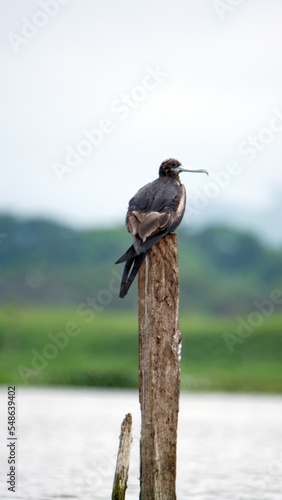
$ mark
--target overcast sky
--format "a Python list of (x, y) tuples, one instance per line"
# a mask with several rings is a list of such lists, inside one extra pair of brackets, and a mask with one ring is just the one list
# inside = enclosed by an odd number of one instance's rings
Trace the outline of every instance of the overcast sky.
[(229, 221), (243, 227), (253, 227), (282, 241), (281, 215), (282, 93), (281, 33), (282, 3), (276, 0), (167, 0), (120, 1), (74, 0), (2, 0), (0, 5), (1, 53), (1, 187), (0, 210), (28, 216), (39, 215), (48, 216), (81, 226), (123, 222), (128, 201), (140, 187), (157, 177), (160, 163), (168, 157), (175, 157), (188, 167), (209, 169), (210, 175), (182, 174), (189, 198), (185, 219), (196, 227), (210, 220)]

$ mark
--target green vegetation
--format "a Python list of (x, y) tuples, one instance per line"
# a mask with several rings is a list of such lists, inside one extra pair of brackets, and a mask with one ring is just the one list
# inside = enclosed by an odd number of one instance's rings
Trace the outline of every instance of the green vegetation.
[[(0, 295), (1, 299), (0, 320), (0, 383), (85, 385), (109, 387), (138, 387), (137, 295), (135, 282), (126, 299), (118, 300), (118, 294), (122, 266), (114, 266), (115, 262), (131, 243), (131, 239), (125, 228), (77, 230), (45, 220), (23, 220), (0, 215)], [(182, 361), (182, 388), (194, 390), (216, 390), (281, 392), (282, 325), (282, 249), (267, 248), (252, 235), (225, 228), (213, 227), (190, 235), (184, 223), (179, 231), (180, 305), (180, 319), (183, 338)], [(248, 323), (238, 335), (238, 316)]]
[[(131, 238), (124, 227), (111, 229), (76, 230), (44, 220), (22, 220), (1, 216), (0, 221), (0, 264), (1, 268), (0, 287), (1, 302), (7, 303), (67, 306), (72, 305), (76, 307), (90, 299), (96, 301), (100, 311), (106, 304), (107, 310), (132, 311), (136, 306), (136, 283), (124, 301), (118, 299), (118, 285), (122, 271), (122, 265), (113, 264), (131, 244)], [(191, 313), (233, 315), (243, 314), (254, 309), (253, 301), (268, 299), (273, 289), (281, 288), (282, 278), (282, 250), (264, 247), (254, 236), (226, 228), (209, 228), (191, 235), (183, 223), (178, 233), (180, 280), (181, 289), (180, 298), (181, 311)]]
[[(127, 314), (119, 312), (101, 312), (92, 317), (78, 315), (76, 308), (29, 308), (5, 306), (0, 311), (0, 383), (7, 384), (84, 385), (106, 387), (138, 387), (138, 347), (137, 318), (135, 313)], [(180, 319), (183, 340), (182, 355), (182, 389), (201, 390), (282, 392), (281, 368), (282, 364), (282, 316), (274, 314), (268, 318), (263, 319), (260, 326), (254, 327), (247, 338), (241, 339), (242, 343), (235, 343), (231, 353), (223, 337), (226, 332), (236, 336), (238, 324), (235, 319), (227, 317), (205, 317), (182, 315)]]

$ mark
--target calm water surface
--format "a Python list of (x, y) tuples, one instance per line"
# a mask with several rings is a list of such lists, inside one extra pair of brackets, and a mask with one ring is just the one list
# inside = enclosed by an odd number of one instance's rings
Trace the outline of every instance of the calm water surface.
[[(139, 465), (139, 437), (140, 423), (138, 393), (134, 391), (120, 391), (89, 389), (41, 389), (18, 388), (17, 393), (17, 493), (7, 492), (6, 475), (8, 471), (7, 456), (7, 388), (0, 387), (0, 498), (4, 500), (49, 500), (53, 499), (110, 500), (121, 422), (128, 411), (133, 414), (134, 430), (129, 481), (126, 500), (137, 500), (139, 493), (138, 471)], [(282, 500), (282, 396), (268, 396), (183, 393), (181, 397), (178, 440), (178, 471), (177, 486), (178, 500)]]

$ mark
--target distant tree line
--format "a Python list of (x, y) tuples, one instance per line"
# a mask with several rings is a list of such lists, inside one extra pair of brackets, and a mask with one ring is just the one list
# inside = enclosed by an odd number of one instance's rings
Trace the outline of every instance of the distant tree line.
[[(0, 299), (2, 304), (33, 305), (74, 305), (87, 315), (87, 310), (100, 310), (105, 307), (115, 309), (131, 309), (137, 305), (136, 284), (126, 299), (122, 301), (118, 299), (118, 288), (122, 267), (114, 264), (115, 260), (124, 252), (131, 242), (130, 236), (122, 226), (109, 229), (76, 229), (44, 219), (33, 219), (27, 220), (1, 215), (0, 220)], [(178, 232), (181, 293), (181, 311), (223, 314), (236, 314), (252, 310), (254, 301), (267, 299), (273, 290), (282, 288), (282, 250), (268, 247), (251, 234), (224, 227), (210, 227), (193, 234), (189, 228), (183, 225)]]

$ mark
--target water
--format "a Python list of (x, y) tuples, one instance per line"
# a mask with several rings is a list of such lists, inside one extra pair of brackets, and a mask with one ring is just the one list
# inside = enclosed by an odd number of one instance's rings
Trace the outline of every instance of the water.
[[(17, 393), (17, 493), (7, 492), (6, 475), (8, 471), (7, 456), (7, 388), (0, 387), (0, 498), (4, 500), (48, 500), (53, 499), (110, 500), (121, 423), (126, 413), (132, 412), (134, 425), (129, 482), (126, 500), (137, 500), (139, 495), (138, 469), (139, 465), (139, 431), (140, 427), (138, 395), (135, 391), (84, 389), (74, 389), (18, 388)], [(178, 440), (178, 463), (177, 500), (282, 500), (282, 396), (207, 394), (186, 394), (181, 395)]]

